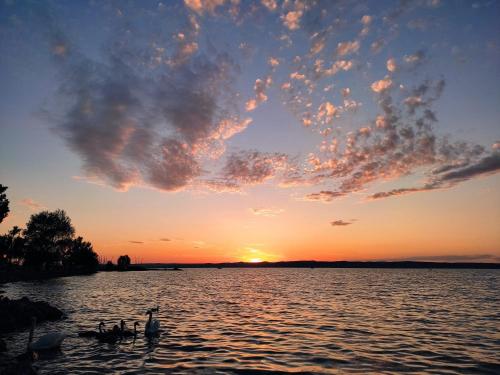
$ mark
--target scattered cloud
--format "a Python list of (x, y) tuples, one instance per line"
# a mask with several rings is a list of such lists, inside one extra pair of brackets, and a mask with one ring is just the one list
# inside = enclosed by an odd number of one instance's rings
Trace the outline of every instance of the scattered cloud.
[(201, 15), (206, 12), (206, 13), (210, 13), (212, 14), (215, 12), (216, 8), (222, 5), (227, 1), (225, 0), (184, 0), (185, 5), (192, 10)]
[(142, 244), (145, 242), (139, 241), (130, 240), (129, 243), (136, 244)]
[(271, 76), (268, 76), (264, 79), (256, 79), (254, 86), (255, 98), (250, 100), (246, 102), (246, 106), (245, 107), (247, 111), (252, 111), (257, 108), (258, 105), (268, 100), (268, 96), (266, 94), (266, 90), (271, 86), (272, 80)]
[(241, 151), (230, 154), (222, 171), (222, 180), (230, 185), (252, 185), (261, 183), (276, 176), (278, 172), (285, 170), (288, 162), (288, 156), (281, 153), (266, 153), (255, 151)]
[(388, 71), (391, 72), (395, 72), (397, 68), (396, 60), (393, 58), (391, 58), (387, 60), (386, 66)]
[(385, 77), (384, 79), (377, 81), (373, 82), (371, 86), (371, 88), (374, 92), (379, 93), (388, 89), (391, 87), (393, 82), (392, 81), (389, 77)]
[(360, 46), (360, 45), (359, 41), (348, 41), (344, 42), (339, 42), (337, 46), (336, 53), (339, 56), (344, 56), (350, 54), (355, 53), (359, 50)]
[[(59, 96), (50, 115), (54, 130), (81, 159), (86, 180), (124, 190), (132, 186), (144, 186), (166, 191), (199, 188), (228, 192), (241, 192), (243, 188), (273, 180), (280, 186), (321, 186), (321, 191), (307, 194), (303, 200), (328, 202), (364, 189), (369, 185), (418, 173), (425, 175), (422, 184), (373, 194), (370, 199), (448, 188), (468, 179), (496, 173), (498, 141), (489, 150), (439, 134), (438, 117), (434, 107), (445, 87), (445, 79), (430, 76), (420, 65), (434, 58), (423, 49), (402, 51), (400, 55), (374, 55), (391, 44), (404, 26), (421, 30), (427, 25), (413, 11), (425, 6), (427, 12), (433, 11), (429, 1), (405, 2), (381, 11), (368, 5), (354, 10), (334, 3), (263, 0), (253, 3), (225, 0), (186, 0), (183, 7), (175, 7), (176, 22), (164, 29), (144, 30), (148, 43), (137, 42), (141, 36), (128, 32), (110, 34), (110, 40), (94, 55), (88, 56), (62, 31), (49, 13), (44, 16), (48, 27), (47, 51), (58, 70)], [(226, 152), (234, 135), (244, 133), (255, 120), (239, 112), (252, 111), (271, 99), (273, 83), (277, 85), (280, 98), (296, 119), (312, 133), (309, 143), (318, 142), (293, 160), (286, 153), (254, 150)], [(203, 37), (211, 17), (223, 19), (228, 28), (253, 30), (260, 36), (262, 17), (275, 18), (276, 34), (267, 42), (277, 48), (260, 50), (250, 39), (238, 40), (232, 45)], [(243, 87), (239, 77), (248, 78), (247, 62), (251, 64), (253, 92), (237, 91)], [(359, 95), (368, 91), (373, 102), (362, 106)], [(118, 17), (126, 24), (128, 11), (122, 5)], [(354, 32), (347, 32), (346, 19), (354, 20)], [(376, 72), (375, 67), (385, 65), (385, 73)], [(345, 83), (352, 77), (357, 81), (348, 88)], [(161, 4), (157, 6), (163, 15), (168, 5)]]
[(296, 30), (300, 28), (300, 20), (302, 16), (303, 12), (299, 10), (295, 11), (291, 11), (282, 16), (283, 22), (286, 27), (290, 30)]

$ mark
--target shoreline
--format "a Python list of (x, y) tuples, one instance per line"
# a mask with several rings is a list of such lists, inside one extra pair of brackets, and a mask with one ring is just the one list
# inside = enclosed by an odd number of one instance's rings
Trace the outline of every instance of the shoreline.
[(256, 268), (338, 268), (381, 269), (500, 269), (500, 263), (489, 263), (467, 262), (458, 263), (446, 262), (399, 261), (283, 261), (279, 262), (261, 262), (257, 263), (241, 262), (213, 263), (145, 263), (141, 265), (148, 270), (159, 270), (175, 268), (247, 268), (253, 269)]

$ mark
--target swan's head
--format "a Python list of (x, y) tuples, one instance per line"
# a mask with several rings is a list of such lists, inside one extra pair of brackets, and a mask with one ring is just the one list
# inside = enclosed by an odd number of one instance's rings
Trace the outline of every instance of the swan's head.
[(101, 327), (105, 326), (105, 324), (102, 320), (99, 324), (99, 327)]
[(140, 324), (140, 323), (136, 321), (135, 323), (134, 321), (134, 327), (141, 325)]

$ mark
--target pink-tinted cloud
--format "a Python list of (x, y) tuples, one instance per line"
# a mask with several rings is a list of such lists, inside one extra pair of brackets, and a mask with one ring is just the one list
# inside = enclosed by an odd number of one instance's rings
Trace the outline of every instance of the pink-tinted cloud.
[(32, 210), (39, 210), (46, 209), (46, 207), (30, 198), (26, 198), (22, 200), (21, 199), (20, 203), (25, 206), (31, 209)]

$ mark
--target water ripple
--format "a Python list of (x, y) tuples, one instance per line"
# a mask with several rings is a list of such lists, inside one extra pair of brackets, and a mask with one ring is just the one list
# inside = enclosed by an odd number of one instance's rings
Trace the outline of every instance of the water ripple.
[[(189, 269), (182, 272), (152, 271), (148, 272), (102, 273), (91, 276), (64, 278), (39, 282), (16, 283), (5, 286), (7, 296), (15, 298), (26, 295), (34, 299), (50, 301), (66, 313), (67, 318), (59, 322), (42, 324), (37, 330), (36, 335), (52, 330), (66, 331), (69, 335), (60, 353), (37, 361), (36, 365), (41, 374), (96, 374), (104, 371), (127, 374), (185, 373), (204, 374), (280, 374), (285, 373), (318, 374), (356, 372), (396, 373), (407, 372), (446, 374), (476, 373), (481, 374), (500, 374), (499, 354), (500, 350), (500, 298), (498, 293), (500, 276), (499, 270), (433, 270), (265, 269)], [(141, 334), (136, 340), (130, 339), (111, 345), (77, 337), (78, 330), (95, 329), (101, 319), (110, 327), (125, 318), (130, 328), (136, 319), (144, 330), (145, 310), (157, 305), (161, 308), (158, 317), (165, 332), (159, 338), (148, 340)], [(7, 336), (8, 345), (19, 353), (25, 348), (27, 335), (25, 331)]]

